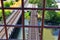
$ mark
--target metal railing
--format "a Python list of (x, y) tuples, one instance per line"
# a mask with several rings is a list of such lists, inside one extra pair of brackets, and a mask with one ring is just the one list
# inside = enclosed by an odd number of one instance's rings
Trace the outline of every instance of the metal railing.
[[(45, 8), (45, 1), (47, 0), (43, 0), (43, 8), (24, 8), (24, 0), (22, 0), (22, 7), (20, 8), (4, 8), (3, 4), (3, 0), (1, 0), (1, 3), (2, 7), (0, 9), (2, 9), (3, 13), (2, 12), (3, 15), (4, 25), (0, 25), (0, 26), (4, 27), (6, 36), (6, 40), (8, 40), (8, 36), (7, 27), (12, 27), (10, 26), (15, 27), (14, 25), (7, 25), (6, 22), (4, 11), (4, 9), (18, 9), (22, 10), (22, 26), (20, 26), (18, 27), (18, 25), (16, 25), (19, 29), (19, 27), (22, 27), (23, 29), (23, 40), (25, 40), (25, 33), (24, 29), (26, 26), (25, 27), (24, 24), (24, 10), (43, 10), (42, 17), (42, 26), (40, 27), (39, 25), (40, 29), (41, 27), (41, 31), (40, 34), (41, 32), (40, 39), (41, 40), (43, 40), (43, 28), (57, 28), (58, 29), (59, 28), (60, 30), (60, 26), (52, 26), (44, 27), (44, 14), (45, 10), (60, 10), (60, 9), (56, 8), (52, 9), (48, 8)], [(31, 26), (27, 26), (29, 28), (29, 27), (33, 28), (37, 28), (39, 26)], [(59, 30), (59, 35), (58, 40), (60, 40), (60, 32)], [(18, 15), (18, 14), (17, 13), (17, 15)]]

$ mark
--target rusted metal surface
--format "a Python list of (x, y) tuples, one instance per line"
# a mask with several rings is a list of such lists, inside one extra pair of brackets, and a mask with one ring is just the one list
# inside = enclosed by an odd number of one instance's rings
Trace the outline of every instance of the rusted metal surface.
[(44, 18), (45, 6), (45, 0), (43, 0), (43, 9), (42, 18), (42, 22), (41, 31), (40, 40), (43, 40), (43, 34), (44, 22)]
[(59, 33), (58, 40), (60, 40), (60, 30), (59, 28)]
[(8, 36), (6, 24), (6, 20), (4, 12), (3, 0), (1, 0), (2, 12), (4, 22), (4, 26), (6, 35), (6, 40), (8, 40)]
[(23, 40), (25, 40), (25, 32), (24, 21), (24, 0), (22, 0), (22, 22), (23, 34)]

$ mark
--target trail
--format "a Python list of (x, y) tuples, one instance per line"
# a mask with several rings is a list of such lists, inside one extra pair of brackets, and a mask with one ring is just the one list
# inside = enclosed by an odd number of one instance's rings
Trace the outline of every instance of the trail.
[(44, 28), (43, 35), (43, 40), (54, 40), (54, 38), (52, 34), (52, 30), (50, 29), (48, 29)]

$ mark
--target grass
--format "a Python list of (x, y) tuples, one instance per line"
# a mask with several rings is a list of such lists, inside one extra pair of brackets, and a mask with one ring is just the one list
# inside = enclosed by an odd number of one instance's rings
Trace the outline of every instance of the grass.
[(43, 32), (43, 40), (54, 40), (54, 38), (51, 32), (53, 31), (51, 29), (47, 29), (45, 28)]

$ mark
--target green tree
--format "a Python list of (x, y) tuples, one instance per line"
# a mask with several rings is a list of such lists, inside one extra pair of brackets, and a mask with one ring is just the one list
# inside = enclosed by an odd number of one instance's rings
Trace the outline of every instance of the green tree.
[(5, 10), (5, 16), (7, 17), (11, 14), (10, 10)]
[(37, 4), (39, 6), (37, 7), (42, 7), (43, 3), (42, 4), (42, 0), (29, 0), (29, 3), (33, 4)]
[(38, 8), (42, 8), (43, 6), (43, 0), (39, 0), (37, 4), (38, 4)]
[(54, 0), (46, 0), (46, 7), (49, 8), (57, 8), (59, 6), (56, 5), (56, 1)]
[[(11, 14), (10, 10), (5, 10), (5, 16), (7, 17)], [(3, 19), (2, 14), (2, 10), (0, 10), (0, 21)]]
[(19, 0), (16, 0), (17, 3)]
[(23, 14), (25, 15), (24, 18), (28, 20), (30, 20), (30, 13), (31, 15), (30, 11), (26, 12)]
[[(50, 10), (46, 12), (45, 15), (45, 21), (56, 22), (56, 18), (57, 14), (55, 10)], [(55, 0), (46, 0), (47, 4), (46, 2), (46, 7), (49, 8), (58, 8), (58, 6), (56, 4)]]
[(46, 18), (45, 16), (46, 21), (55, 22), (56, 20), (57, 13), (53, 10), (51, 11), (47, 11), (45, 14)]
[(4, 3), (4, 7), (10, 7), (10, 3), (6, 1)]
[(34, 4), (38, 3), (40, 1), (38, 0), (29, 0), (29, 3)]
[(2, 18), (2, 10), (0, 10), (0, 22)]
[(56, 23), (59, 24), (60, 24), (60, 12), (57, 12), (56, 19)]
[(10, 5), (13, 5), (14, 1), (12, 0), (9, 1)]

